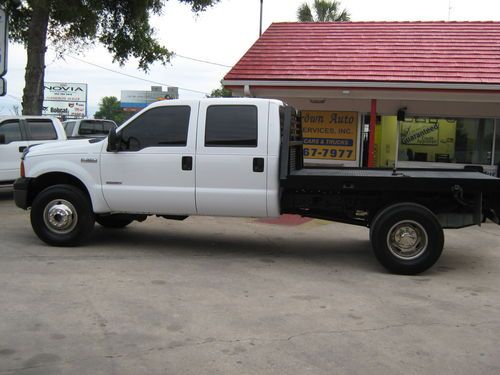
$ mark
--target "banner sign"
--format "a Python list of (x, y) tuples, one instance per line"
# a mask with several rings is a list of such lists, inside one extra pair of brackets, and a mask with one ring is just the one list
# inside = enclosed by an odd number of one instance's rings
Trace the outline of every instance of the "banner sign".
[(421, 119), (416, 118), (413, 122), (408, 119), (401, 123), (400, 139), (402, 145), (422, 145), (437, 146), (439, 143), (439, 125), (437, 120), (427, 119)]
[(86, 113), (86, 107), (85, 103), (81, 102), (72, 102), (50, 101), (44, 101), (42, 109), (42, 115), (49, 115), (59, 117), (65, 116), (67, 118), (84, 118)]
[(167, 91), (163, 91), (161, 87), (158, 87), (158, 89), (150, 91), (126, 90), (121, 90), (121, 98), (120, 102), (122, 108), (128, 109), (130, 111), (147, 107), (151, 103), (168, 99), (177, 99), (179, 96), (177, 87), (168, 87)]
[(43, 115), (62, 116), (69, 118), (82, 118), (86, 117), (87, 111), (87, 84), (76, 83), (45, 82), (44, 87)]
[(304, 145), (304, 158), (309, 159), (338, 160), (355, 161), (357, 156), (357, 142), (358, 136), (357, 132), (358, 126), (358, 112), (302, 111), (302, 125)]

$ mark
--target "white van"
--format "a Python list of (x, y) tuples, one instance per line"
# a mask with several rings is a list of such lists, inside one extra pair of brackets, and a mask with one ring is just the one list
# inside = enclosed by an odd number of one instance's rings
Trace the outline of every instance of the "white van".
[(30, 146), (67, 139), (63, 126), (58, 119), (49, 117), (37, 116), (0, 116), (0, 185), (7, 185), (11, 183), (20, 176), (20, 159), (25, 149)]

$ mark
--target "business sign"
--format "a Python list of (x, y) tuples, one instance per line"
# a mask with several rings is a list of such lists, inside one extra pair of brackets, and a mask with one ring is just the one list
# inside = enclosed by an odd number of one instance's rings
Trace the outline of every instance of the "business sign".
[(150, 104), (159, 101), (169, 99), (178, 99), (178, 87), (168, 87), (167, 91), (163, 91), (160, 87), (153, 87), (156, 89), (149, 91), (127, 90), (122, 90), (120, 103), (122, 108), (131, 110), (144, 108)]
[(358, 112), (338, 112), (316, 111), (302, 111), (302, 126), (304, 146), (304, 158), (309, 159), (355, 161), (357, 157), (358, 123)]
[(62, 116), (69, 118), (82, 118), (86, 117), (87, 111), (87, 84), (76, 83), (45, 82), (44, 87), (44, 96), (43, 109), (42, 113), (45, 115)]
[(401, 123), (400, 136), (401, 144), (406, 145), (420, 145), (437, 146), (439, 143), (439, 127), (438, 120), (428, 119), (420, 119), (416, 118), (411, 121), (408, 119)]
[(84, 118), (86, 114), (85, 112), (86, 108), (85, 103), (81, 102), (72, 102), (50, 101), (44, 101), (42, 111), (43, 115), (50, 115), (60, 117), (64, 116), (67, 118)]

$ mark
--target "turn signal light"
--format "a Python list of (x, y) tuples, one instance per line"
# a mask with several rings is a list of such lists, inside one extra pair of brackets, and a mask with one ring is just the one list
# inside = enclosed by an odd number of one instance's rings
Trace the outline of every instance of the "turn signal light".
[(21, 161), (20, 168), (20, 176), (24, 178), (25, 176), (25, 170), (24, 161)]

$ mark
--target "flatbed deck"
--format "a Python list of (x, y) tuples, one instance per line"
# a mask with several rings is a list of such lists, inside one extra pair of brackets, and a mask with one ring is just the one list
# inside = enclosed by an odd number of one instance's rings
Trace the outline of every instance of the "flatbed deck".
[(293, 170), (282, 183), (282, 187), (299, 189), (310, 188), (346, 191), (376, 190), (393, 191), (450, 191), (451, 187), (458, 185), (468, 192), (495, 192), (500, 193), (500, 179), (477, 171), (461, 170), (400, 169), (395, 172), (389, 169), (338, 168), (304, 168), (297, 170)]

